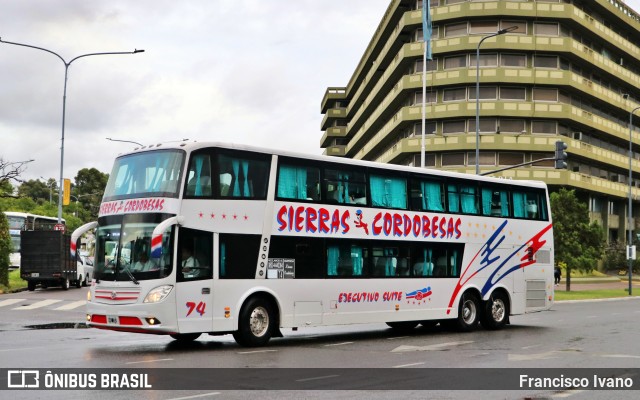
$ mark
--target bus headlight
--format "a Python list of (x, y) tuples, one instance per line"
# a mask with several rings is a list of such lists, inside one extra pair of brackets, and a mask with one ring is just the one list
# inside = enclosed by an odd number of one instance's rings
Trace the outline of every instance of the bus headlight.
[(143, 302), (144, 303), (156, 303), (161, 301), (168, 296), (172, 289), (173, 289), (173, 285), (163, 285), (152, 290), (147, 294)]

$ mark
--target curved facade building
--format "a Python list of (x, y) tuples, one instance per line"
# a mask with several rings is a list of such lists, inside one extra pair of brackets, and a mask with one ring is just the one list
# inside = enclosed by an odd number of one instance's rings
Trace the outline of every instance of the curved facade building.
[[(495, 173), (506, 178), (544, 180), (553, 191), (560, 187), (574, 188), (581, 199), (588, 203), (591, 217), (606, 228), (609, 240), (625, 240), (628, 226), (630, 115), (640, 104), (640, 16), (621, 0), (483, 0), (431, 0), (433, 61), (427, 61), (426, 92), (426, 166), (474, 174), (476, 169), (476, 109), (479, 113), (479, 163), (481, 173), (554, 156), (555, 142), (561, 140), (568, 144), (568, 169), (555, 169), (552, 160)], [(321, 146), (328, 155), (415, 166), (421, 166), (423, 61), (422, 2), (415, 0), (392, 0), (346, 87), (328, 87), (322, 101), (322, 131)], [(634, 216), (640, 215), (640, 131), (634, 127), (632, 133), (631, 182)], [(476, 53), (481, 39), (506, 27), (513, 31), (484, 40), (480, 46), (479, 73), (476, 68)], [(479, 86), (479, 104), (476, 108), (476, 82)], [(640, 125), (640, 117), (634, 117), (634, 124)], [(639, 218), (632, 218), (633, 230)]]

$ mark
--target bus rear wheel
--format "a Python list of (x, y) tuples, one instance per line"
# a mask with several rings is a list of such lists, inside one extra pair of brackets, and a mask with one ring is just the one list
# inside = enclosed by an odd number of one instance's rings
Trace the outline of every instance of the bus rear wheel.
[(238, 330), (232, 334), (236, 342), (242, 346), (251, 347), (256, 347), (265, 345), (270, 339), (274, 330), (275, 318), (271, 303), (264, 299), (259, 297), (252, 298), (243, 306), (239, 316)]
[(469, 332), (475, 330), (479, 321), (480, 307), (480, 303), (476, 295), (472, 293), (464, 293), (459, 303), (458, 317), (455, 321), (455, 325), (458, 330), (464, 332)]
[(485, 329), (494, 330), (502, 329), (508, 323), (509, 309), (509, 303), (505, 294), (501, 292), (496, 292), (491, 295), (489, 300), (485, 302), (482, 316), (480, 322)]

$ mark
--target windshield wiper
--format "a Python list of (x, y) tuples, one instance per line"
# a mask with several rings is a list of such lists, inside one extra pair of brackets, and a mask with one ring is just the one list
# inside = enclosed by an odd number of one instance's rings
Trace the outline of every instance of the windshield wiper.
[(127, 266), (122, 266), (122, 267), (126, 273), (129, 277), (132, 282), (137, 285), (139, 285), (139, 283), (133, 275), (129, 270)]

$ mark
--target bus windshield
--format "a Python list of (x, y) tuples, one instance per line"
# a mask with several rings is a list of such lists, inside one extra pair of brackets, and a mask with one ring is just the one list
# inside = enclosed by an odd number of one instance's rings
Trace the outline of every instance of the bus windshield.
[(159, 215), (128, 215), (124, 217), (120, 216), (106, 217), (104, 223), (96, 231), (95, 277), (99, 280), (114, 281), (133, 281), (164, 278), (170, 275), (172, 270), (171, 253), (171, 229), (164, 233), (160, 251), (152, 257), (151, 240), (153, 230), (163, 218)]
[(104, 194), (103, 201), (108, 201), (131, 198), (150, 197), (178, 197), (182, 167), (184, 162), (185, 152), (181, 150), (161, 150), (157, 151), (137, 153), (117, 158), (109, 178)]

